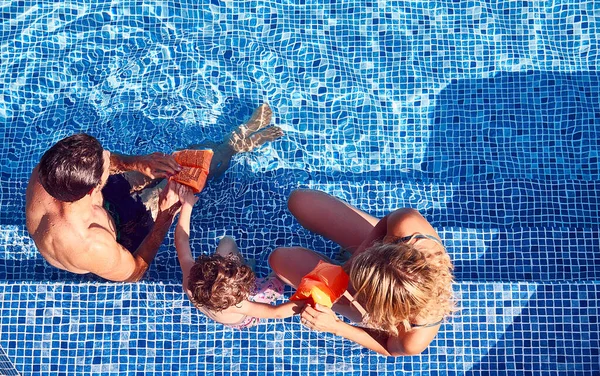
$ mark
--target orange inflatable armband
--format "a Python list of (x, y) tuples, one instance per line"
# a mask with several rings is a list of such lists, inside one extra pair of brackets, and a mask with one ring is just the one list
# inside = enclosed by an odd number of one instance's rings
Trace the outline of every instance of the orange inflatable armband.
[(199, 193), (205, 186), (209, 171), (212, 158), (214, 154), (212, 150), (184, 150), (173, 153), (173, 157), (178, 164), (182, 166), (182, 170), (172, 177), (173, 180), (191, 187), (194, 193)]
[(349, 277), (344, 271), (341, 266), (330, 264), (319, 260), (318, 265), (309, 273), (303, 277), (295, 294), (289, 300), (303, 300), (307, 299), (312, 300), (313, 305), (316, 303), (325, 306), (330, 307), (343, 295), (347, 288), (349, 281)]

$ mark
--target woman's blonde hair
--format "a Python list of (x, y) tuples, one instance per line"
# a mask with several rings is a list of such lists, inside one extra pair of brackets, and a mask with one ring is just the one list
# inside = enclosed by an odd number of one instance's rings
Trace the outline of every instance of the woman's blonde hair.
[(411, 321), (418, 317), (433, 323), (453, 312), (455, 304), (452, 291), (452, 264), (442, 245), (435, 245), (436, 249), (427, 256), (414, 243), (377, 243), (353, 258), (347, 269), (352, 285), (356, 291), (354, 298), (368, 311), (367, 324), (394, 335), (398, 335), (398, 326), (403, 325), (406, 331), (411, 330)]

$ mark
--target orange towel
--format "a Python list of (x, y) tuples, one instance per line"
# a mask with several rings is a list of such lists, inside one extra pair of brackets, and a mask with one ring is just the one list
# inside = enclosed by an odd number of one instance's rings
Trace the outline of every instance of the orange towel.
[(330, 307), (343, 295), (347, 288), (349, 281), (349, 277), (344, 271), (341, 266), (330, 264), (319, 260), (318, 265), (309, 273), (303, 277), (295, 294), (289, 300), (303, 300), (307, 299), (312, 300), (312, 304), (317, 303), (324, 306)]
[(184, 150), (173, 153), (175, 161), (182, 166), (182, 170), (172, 177), (172, 179), (182, 184), (188, 185), (193, 189), (194, 193), (199, 193), (205, 186), (210, 167), (211, 160), (214, 154), (212, 150)]

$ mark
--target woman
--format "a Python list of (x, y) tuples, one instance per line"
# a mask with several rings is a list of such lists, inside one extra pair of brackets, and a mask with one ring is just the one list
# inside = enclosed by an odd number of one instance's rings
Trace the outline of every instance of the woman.
[[(336, 334), (384, 355), (393, 356), (419, 354), (426, 348), (436, 335), (442, 322), (453, 310), (451, 261), (435, 230), (418, 212), (412, 209), (398, 209), (379, 220), (323, 192), (307, 190), (297, 190), (290, 195), (287, 206), (303, 227), (336, 242), (353, 255), (343, 266), (350, 278), (348, 293), (333, 306), (333, 310), (318, 305), (314, 307), (308, 306), (303, 310), (301, 322), (309, 328)], [(304, 248), (277, 248), (269, 257), (271, 267), (283, 281), (292, 286), (297, 287), (302, 277), (312, 270), (321, 259), (327, 261), (325, 256)], [(337, 318), (334, 311), (344, 315), (357, 325), (349, 325)]]

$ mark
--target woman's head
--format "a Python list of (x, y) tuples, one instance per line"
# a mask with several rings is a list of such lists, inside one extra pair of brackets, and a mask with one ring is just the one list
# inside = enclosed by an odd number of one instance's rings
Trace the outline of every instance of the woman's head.
[(403, 324), (406, 330), (410, 330), (410, 322), (417, 317), (433, 320), (438, 320), (452, 312), (454, 307), (451, 285), (453, 280), (451, 272), (452, 265), (448, 256), (441, 246), (439, 252), (428, 257), (413, 244), (401, 243), (396, 244), (378, 243), (353, 258), (347, 270), (352, 285), (356, 291), (354, 297), (368, 312), (368, 323), (385, 331), (397, 335), (397, 327)]
[(246, 298), (255, 289), (255, 276), (251, 268), (243, 263), (239, 257), (231, 255), (226, 257), (216, 254), (211, 255), (203, 255), (199, 257), (191, 268), (188, 280), (188, 288), (191, 292), (191, 300), (197, 306), (214, 311), (221, 311), (233, 305), (237, 305)]

